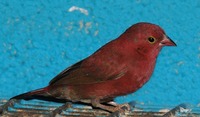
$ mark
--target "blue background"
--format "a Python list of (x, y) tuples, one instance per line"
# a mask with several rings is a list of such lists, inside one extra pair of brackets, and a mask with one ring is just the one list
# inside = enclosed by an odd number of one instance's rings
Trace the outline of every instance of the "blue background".
[[(146, 85), (136, 92), (126, 96), (119, 97), (115, 100), (121, 103), (128, 102), (133, 100), (147, 104), (167, 104), (176, 105), (185, 102), (196, 105), (200, 103), (200, 16), (200, 1), (196, 0), (187, 0), (183, 2), (182, 0), (125, 0), (110, 0), (88, 1), (58, 0), (55, 2), (50, 2), (49, 0), (37, 1), (9, 0), (1, 0), (0, 3), (0, 97), (6, 99), (21, 93), (46, 86), (51, 79), (65, 68), (90, 55), (103, 45), (111, 40), (116, 38), (130, 26), (135, 23), (143, 21), (154, 23), (160, 25), (173, 40), (177, 43), (178, 47), (167, 47), (163, 48), (158, 58), (155, 70), (151, 79)], [(72, 9), (74, 6), (88, 10), (83, 12), (79, 9)]]

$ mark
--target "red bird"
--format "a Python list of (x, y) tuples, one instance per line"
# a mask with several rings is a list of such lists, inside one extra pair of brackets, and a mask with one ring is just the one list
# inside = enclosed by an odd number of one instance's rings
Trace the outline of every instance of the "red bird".
[[(116, 39), (108, 43), (102, 47), (90, 56), (83, 60), (69, 67), (52, 79), (47, 87), (19, 95), (10, 99), (22, 99), (33, 98), (36, 96), (52, 97), (56, 99), (63, 99), (67, 101), (89, 103), (91, 103), (93, 107), (97, 107), (108, 111), (113, 112), (121, 109), (122, 105), (104, 105), (104, 103), (108, 103), (118, 96), (125, 95), (134, 92), (144, 85), (150, 78), (153, 72), (157, 57), (159, 53), (163, 46), (177, 46), (165, 33), (162, 28), (157, 25), (149, 23), (142, 22), (133, 25), (129, 28), (121, 35)], [(1, 107), (1, 110), (5, 110), (9, 104), (8, 104)]]

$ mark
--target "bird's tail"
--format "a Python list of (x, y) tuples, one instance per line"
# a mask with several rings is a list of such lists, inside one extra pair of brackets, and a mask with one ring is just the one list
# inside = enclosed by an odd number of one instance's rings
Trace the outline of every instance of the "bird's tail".
[(42, 96), (46, 97), (47, 95), (47, 97), (51, 95), (48, 94), (48, 87), (44, 87), (46, 88), (43, 88), (35, 90), (25, 93), (12, 97), (11, 99), (23, 99), (27, 100), (32, 99), (38, 96)]

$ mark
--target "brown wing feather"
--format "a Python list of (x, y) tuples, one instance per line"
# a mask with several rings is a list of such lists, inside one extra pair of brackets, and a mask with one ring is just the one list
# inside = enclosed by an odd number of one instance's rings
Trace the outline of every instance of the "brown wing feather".
[[(103, 82), (108, 80), (112, 80), (117, 79), (121, 77), (126, 73), (126, 69), (121, 69), (120, 71), (110, 72), (110, 73), (105, 71), (105, 72), (101, 70), (100, 71), (96, 69), (95, 70), (95, 66), (90, 66), (92, 67), (88, 68), (80, 65), (84, 62), (83, 60), (79, 62), (66, 69), (50, 81), (49, 85), (59, 85), (63, 84), (70, 85), (87, 84)], [(105, 70), (107, 70), (106, 68)]]
[(105, 47), (105, 46), (99, 50), (89, 57), (77, 63), (66, 69), (50, 81), (49, 85), (63, 85), (61, 84), (70, 85), (89, 84), (94, 83), (105, 82), (105, 81), (117, 79), (123, 76), (126, 72), (126, 65), (120, 64), (119, 64), (122, 58), (118, 51), (115, 51), (108, 47)]
[(80, 68), (81, 64), (83, 61), (82, 59), (81, 61), (80, 61), (73, 65), (67, 68), (60, 73), (52, 79), (49, 83), (49, 85), (56, 83), (56, 81), (58, 81), (63, 78), (70, 74), (71, 72), (79, 68)]

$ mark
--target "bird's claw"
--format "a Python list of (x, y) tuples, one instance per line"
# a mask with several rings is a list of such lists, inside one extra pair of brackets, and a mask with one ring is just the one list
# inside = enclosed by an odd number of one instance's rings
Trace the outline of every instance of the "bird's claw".
[(109, 117), (118, 117), (124, 115), (125, 115), (126, 110), (127, 111), (130, 111), (130, 106), (127, 102), (127, 104), (118, 105), (117, 108), (116, 106), (113, 112), (114, 113), (111, 113)]
[(67, 103), (69, 102), (66, 103), (63, 105), (57, 108), (50, 113), (49, 114), (50, 117), (56, 117), (54, 116), (58, 115), (64, 110), (68, 108), (71, 108), (72, 107), (71, 103)]
[(129, 104), (127, 103), (128, 104), (123, 104), (119, 106), (120, 110), (126, 111), (130, 111), (131, 108)]

